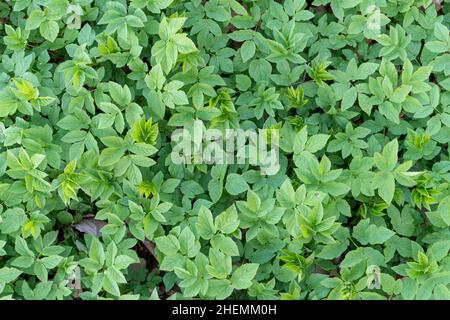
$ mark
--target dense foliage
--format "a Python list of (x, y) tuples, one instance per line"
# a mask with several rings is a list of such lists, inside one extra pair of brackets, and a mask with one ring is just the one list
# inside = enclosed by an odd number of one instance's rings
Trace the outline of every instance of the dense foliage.
[[(432, 0), (190, 0), (9, 0), (0, 2), (0, 298), (7, 299), (227, 299), (450, 299), (450, 162), (448, 144), (450, 140), (450, 1)], [(266, 128), (279, 135), (281, 169), (274, 175), (263, 175), (257, 166), (249, 164), (176, 164), (171, 161), (171, 133), (177, 128), (191, 128), (196, 119), (203, 121), (204, 128)]]

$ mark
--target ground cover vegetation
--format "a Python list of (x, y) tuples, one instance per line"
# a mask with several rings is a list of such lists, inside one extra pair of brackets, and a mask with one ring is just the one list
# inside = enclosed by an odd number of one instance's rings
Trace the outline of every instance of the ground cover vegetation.
[[(117, 0), (21, 0), (0, 2), (0, 299), (450, 299), (450, 162), (448, 145), (450, 138), (450, 2), (437, 0), (210, 0)], [(205, 129), (268, 129), (268, 139), (279, 138), (279, 171), (267, 176), (253, 164), (173, 164), (171, 133), (178, 128), (191, 128), (195, 120), (202, 120)]]

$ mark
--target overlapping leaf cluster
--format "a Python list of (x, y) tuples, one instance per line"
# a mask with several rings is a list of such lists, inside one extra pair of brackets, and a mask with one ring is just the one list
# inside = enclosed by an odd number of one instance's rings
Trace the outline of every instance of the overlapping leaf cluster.
[[(448, 144), (450, 140), (450, 2), (446, 0), (209, 0), (114, 0), (11, 0), (0, 2), (0, 299), (184, 299), (450, 299), (450, 162)], [(280, 169), (276, 175), (263, 175), (257, 166), (246, 164), (173, 164), (171, 134), (178, 127), (192, 128), (194, 120), (202, 120), (205, 128), (279, 129)]]

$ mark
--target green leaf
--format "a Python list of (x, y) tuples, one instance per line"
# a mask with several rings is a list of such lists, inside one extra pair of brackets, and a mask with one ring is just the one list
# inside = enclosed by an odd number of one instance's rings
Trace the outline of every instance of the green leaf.
[(235, 242), (229, 237), (227, 237), (221, 234), (217, 234), (211, 238), (211, 244), (212, 248), (222, 251), (225, 254), (229, 256), (239, 256), (239, 251), (237, 246)]
[(110, 166), (117, 163), (122, 157), (124, 154), (124, 150), (119, 148), (105, 148), (100, 155), (99, 160), (99, 164), (102, 166)]
[(390, 100), (391, 101), (395, 103), (400, 103), (404, 102), (411, 89), (411, 86), (403, 85), (399, 86), (401, 87), (396, 88), (390, 96), (389, 98)]
[(203, 206), (202, 206), (199, 211), (196, 226), (197, 231), (199, 235), (203, 238), (207, 240), (212, 238), (211, 237), (216, 233), (216, 227), (211, 213), (210, 210)]
[(305, 150), (310, 151), (308, 152), (314, 153), (324, 148), (330, 136), (329, 135), (321, 134), (318, 134), (311, 136), (306, 143), (305, 148)]
[(360, 221), (353, 229), (353, 237), (359, 241), (363, 245), (372, 244), (372, 245), (385, 243), (388, 240), (396, 233), (384, 227), (371, 224), (369, 219), (365, 219)]
[(449, 29), (442, 24), (440, 23), (435, 23), (434, 28), (434, 34), (437, 39), (444, 42), (448, 42), (449, 38)]
[(237, 195), (246, 191), (249, 187), (245, 179), (241, 175), (232, 173), (234, 174), (228, 174), (226, 181), (225, 188), (228, 193), (232, 195)]
[(206, 266), (206, 269), (211, 276), (218, 279), (225, 279), (231, 272), (232, 268), (231, 261), (231, 257), (227, 256), (223, 253), (216, 249), (209, 249), (209, 265)]
[(186, 35), (178, 34), (174, 35), (171, 39), (176, 45), (179, 52), (183, 54), (187, 54), (196, 51), (196, 47), (192, 40), (187, 37)]
[(155, 238), (155, 242), (158, 249), (159, 250), (166, 255), (169, 256), (175, 255), (180, 249), (180, 243), (178, 239), (173, 235), (167, 235), (169, 236), (164, 236)]
[(89, 250), (89, 257), (100, 265), (103, 265), (105, 261), (105, 254), (102, 243), (96, 238), (92, 236), (91, 244)]
[(356, 100), (357, 96), (357, 91), (356, 87), (350, 87), (344, 94), (344, 96), (342, 100), (342, 110), (346, 110), (352, 107), (354, 104)]
[(232, 233), (238, 228), (239, 224), (238, 214), (236, 209), (234, 205), (228, 208), (223, 212), (216, 217), (215, 222), (216, 229), (225, 234), (230, 234)]
[(49, 20), (41, 23), (39, 28), (41, 36), (43, 37), (47, 40), (51, 42), (55, 41), (58, 35), (59, 31), (59, 27), (56, 21), (54, 21)]
[(120, 290), (118, 286), (117, 282), (114, 281), (109, 274), (105, 274), (105, 276), (103, 280), (103, 288), (109, 293), (115, 296), (120, 296)]
[(32, 30), (38, 28), (45, 19), (44, 16), (44, 12), (36, 9), (32, 11), (31, 12), (26, 22), (26, 27), (25, 25), (26, 30)]
[(389, 172), (383, 171), (376, 173), (373, 180), (374, 184), (378, 189), (378, 193), (381, 198), (389, 205), (392, 201), (394, 197), (395, 189), (395, 179), (393, 174)]
[(245, 41), (241, 47), (240, 49), (240, 53), (242, 58), (242, 60), (244, 63), (248, 61), (255, 55), (256, 47), (254, 42), (252, 41)]
[(259, 267), (259, 264), (253, 263), (247, 263), (240, 266), (236, 269), (234, 271), (231, 278), (231, 284), (234, 288), (239, 290), (244, 289), (246, 289), (250, 287)]
[(0, 284), (10, 283), (11, 282), (18, 278), (21, 273), (23, 272), (15, 268), (3, 267), (4, 268), (0, 268)]

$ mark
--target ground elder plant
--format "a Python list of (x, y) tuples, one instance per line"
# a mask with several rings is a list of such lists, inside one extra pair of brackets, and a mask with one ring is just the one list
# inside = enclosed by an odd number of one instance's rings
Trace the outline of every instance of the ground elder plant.
[[(450, 2), (446, 0), (190, 0), (8, 0), (0, 2), (0, 299), (358, 299), (450, 299), (450, 35)], [(222, 142), (245, 137), (232, 148)], [(268, 159), (276, 166), (267, 170)]]

